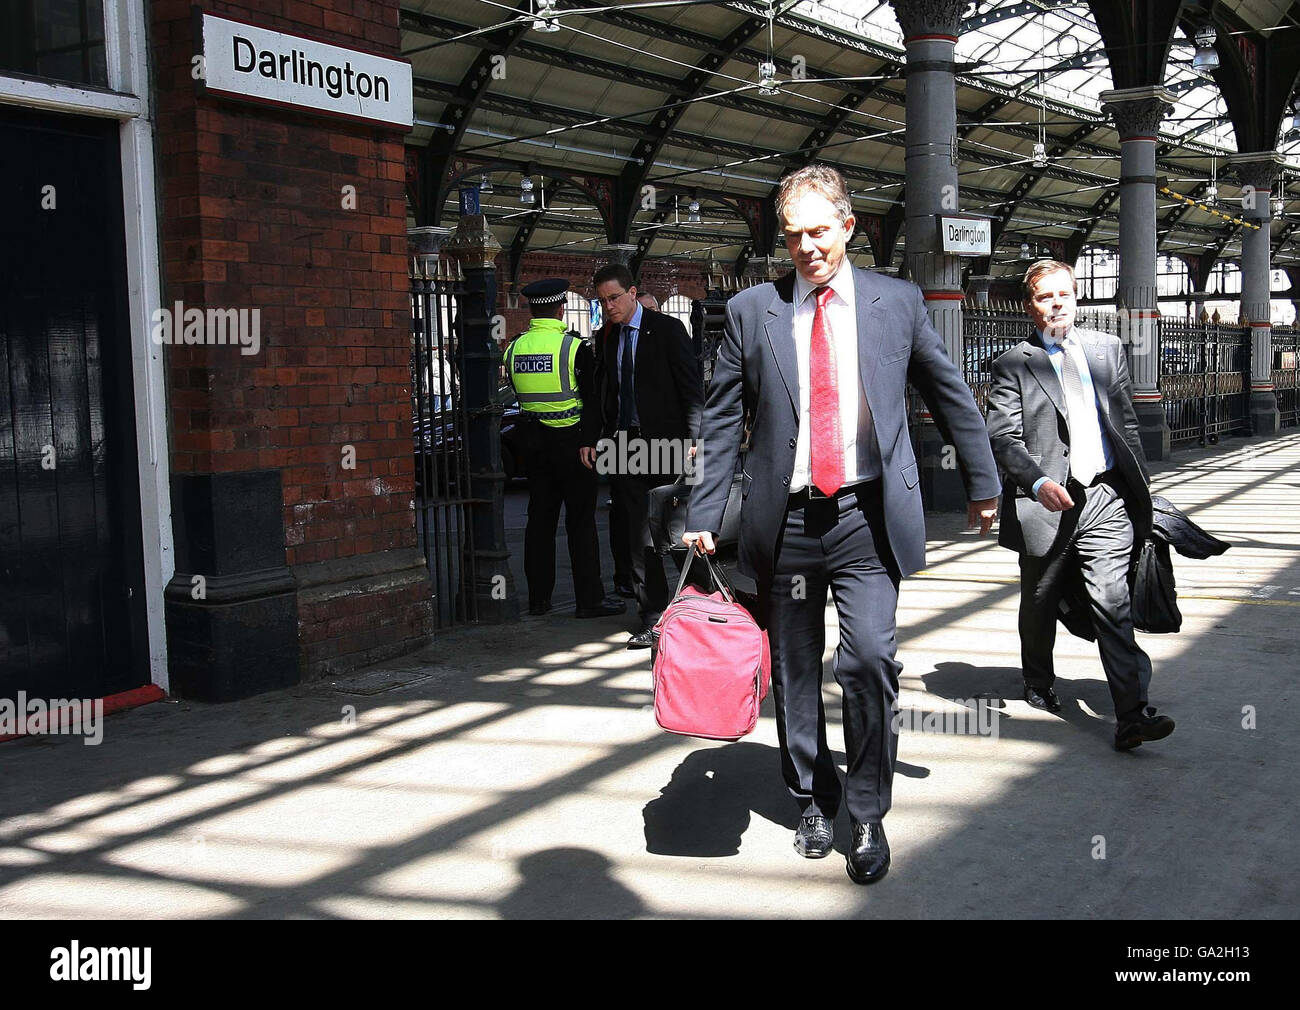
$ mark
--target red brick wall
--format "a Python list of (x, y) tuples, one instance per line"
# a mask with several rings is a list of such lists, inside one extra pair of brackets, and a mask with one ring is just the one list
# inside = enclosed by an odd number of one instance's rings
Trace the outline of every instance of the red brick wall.
[[(286, 558), (293, 565), (415, 546), (413, 465), (410, 434), (409, 311), (407, 296), (403, 134), (326, 117), (200, 96), (190, 72), (194, 43), (189, 0), (155, 0), (151, 8), (157, 91), (165, 306), (179, 299), (192, 307), (257, 308), (261, 313), (261, 353), (245, 356), (235, 347), (168, 346), (172, 468), (179, 473), (212, 473), (274, 468), (282, 472)], [(208, 0), (206, 10), (342, 46), (399, 55), (398, 0), (259, 0), (242, 3)], [(356, 447), (356, 469), (342, 468), (344, 445)], [(344, 186), (356, 187), (356, 209), (343, 209)]]
[[(246, 356), (233, 347), (178, 346), (168, 348), (174, 470), (181, 473), (281, 468), (285, 492), (285, 525), (290, 564), (415, 544), (409, 501), (414, 482), (409, 433), (408, 321), (402, 136), (366, 126), (197, 96), (189, 62), (193, 50), (190, 4), (163, 0), (153, 5), (159, 92), (158, 128), (163, 194), (162, 214), (167, 304), (179, 298), (189, 306), (260, 308), (262, 353)], [(210, 3), (213, 12), (343, 45), (364, 44), (396, 53), (398, 4), (345, 0), (302, 2), (265, 0), (259, 4)], [(343, 445), (356, 446), (356, 470), (341, 468)], [(342, 210), (342, 187), (356, 186), (356, 210)]]

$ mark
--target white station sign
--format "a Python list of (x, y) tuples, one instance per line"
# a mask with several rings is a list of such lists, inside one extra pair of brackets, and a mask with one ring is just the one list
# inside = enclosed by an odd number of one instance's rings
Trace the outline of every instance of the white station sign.
[(209, 93), (411, 129), (413, 115), (412, 74), (410, 63), (324, 43), (205, 13), (201, 16), (201, 51), (203, 55), (203, 84)]
[(973, 256), (986, 256), (991, 254), (991, 220), (986, 218), (951, 216), (940, 216), (942, 251), (947, 254)]

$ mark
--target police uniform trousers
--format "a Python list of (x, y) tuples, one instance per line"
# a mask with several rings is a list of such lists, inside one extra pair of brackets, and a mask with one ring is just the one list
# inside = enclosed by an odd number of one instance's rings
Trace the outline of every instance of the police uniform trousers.
[(604, 599), (595, 517), (597, 487), (596, 472), (580, 463), (579, 451), (582, 444), (578, 424), (561, 429), (528, 420), (529, 498), (525, 540), (524, 566), (530, 604), (550, 602), (556, 579), (556, 535), (561, 506), (564, 515), (577, 607), (595, 607)]
[[(772, 662), (772, 681), (784, 781), (805, 816), (817, 814), (834, 819), (842, 798), (852, 818), (860, 822), (881, 820), (890, 807), (898, 737), (893, 724), (901, 666), (896, 660), (896, 611), (900, 574), (887, 540), (880, 480), (873, 480), (842, 491), (837, 498), (808, 500), (805, 494), (792, 495), (777, 545), (771, 586), (759, 585), (759, 612), (768, 632)], [(832, 662), (833, 675), (842, 689), (842, 720), (847, 770), (843, 790), (827, 738), (822, 689), (827, 592), (837, 606), (840, 640)]]
[(1105, 471), (1087, 488), (1071, 477), (1065, 487), (1076, 505), (1062, 515), (1058, 544), (1041, 559), (1020, 555), (1021, 593), (1019, 624), (1024, 680), (1040, 691), (1054, 684), (1053, 652), (1060, 599), (1072, 568), (1082, 576), (1102, 664), (1118, 719), (1137, 719), (1146, 705), (1146, 690), (1151, 674), (1150, 659), (1136, 642), (1131, 617), (1131, 589), (1128, 577), (1133, 548), (1133, 526), (1124, 501), (1124, 483), (1114, 471)]

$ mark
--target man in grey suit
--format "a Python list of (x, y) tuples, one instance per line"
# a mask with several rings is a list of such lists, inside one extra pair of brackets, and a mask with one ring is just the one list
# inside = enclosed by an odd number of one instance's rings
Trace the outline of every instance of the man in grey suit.
[[(783, 776), (802, 813), (794, 848), (811, 859), (832, 851), (833, 823), (842, 796), (851, 818), (848, 875), (859, 884), (883, 878), (891, 861), (882, 821), (889, 807), (898, 740), (894, 722), (900, 666), (896, 661), (895, 616), (900, 579), (924, 566), (925, 534), (918, 470), (905, 417), (908, 380), (924, 398), (947, 441), (957, 448), (970, 501), (969, 520), (988, 532), (994, 519), (999, 482), (982, 419), (960, 371), (950, 360), (929, 319), (920, 290), (910, 283), (854, 268), (844, 254), (856, 223), (843, 177), (829, 167), (813, 165), (786, 176), (778, 190), (777, 211), (796, 271), (774, 282), (747, 289), (731, 299), (701, 427), (697, 485), (690, 498), (684, 541), (712, 554), (734, 472), (745, 414), (752, 414), (751, 439), (742, 478), (739, 566), (759, 587), (758, 620), (768, 630)], [(840, 638), (832, 669), (842, 691), (847, 776), (842, 789), (827, 739), (821, 688), (827, 592), (836, 600)]]
[(1024, 277), (1025, 304), (1036, 334), (1000, 356), (993, 366), (987, 425), (995, 456), (1005, 476), (999, 543), (1019, 553), (1022, 585), (1019, 618), (1025, 698), (1030, 705), (1051, 712), (1059, 712), (1052, 657), (1060, 599), (1070, 580), (1081, 578), (1117, 718), (1115, 749), (1128, 750), (1172, 733), (1174, 721), (1146, 707), (1151, 662), (1135, 640), (1131, 617), (1130, 562), (1152, 527), (1152, 507), (1125, 352), (1118, 337), (1074, 327), (1077, 288), (1072, 267), (1056, 260), (1034, 262)]

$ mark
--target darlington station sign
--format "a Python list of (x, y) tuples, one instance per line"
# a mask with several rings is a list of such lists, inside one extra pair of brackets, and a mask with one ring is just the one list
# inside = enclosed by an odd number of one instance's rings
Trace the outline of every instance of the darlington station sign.
[(262, 28), (202, 12), (199, 27), (203, 69), (201, 84), (208, 93), (411, 129), (412, 122), (412, 71), (409, 63)]

